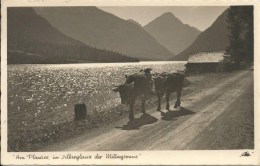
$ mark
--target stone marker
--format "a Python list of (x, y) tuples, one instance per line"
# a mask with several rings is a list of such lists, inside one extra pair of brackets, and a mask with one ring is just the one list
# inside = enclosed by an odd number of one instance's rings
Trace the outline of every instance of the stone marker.
[(76, 104), (74, 107), (74, 111), (75, 115), (74, 120), (77, 121), (86, 119), (87, 113), (87, 109), (85, 104)]

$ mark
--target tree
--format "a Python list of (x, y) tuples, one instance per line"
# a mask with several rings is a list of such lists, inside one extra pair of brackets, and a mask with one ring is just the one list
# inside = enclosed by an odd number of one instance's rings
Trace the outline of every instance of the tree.
[(228, 17), (227, 16), (228, 30), (229, 34), (228, 35), (230, 41), (230, 45), (229, 46), (226, 50), (227, 53), (231, 55), (231, 60), (235, 62), (237, 66), (237, 67), (241, 68), (243, 64), (250, 65), (253, 63), (254, 57), (254, 46), (253, 25), (253, 6), (231, 6), (229, 10)]

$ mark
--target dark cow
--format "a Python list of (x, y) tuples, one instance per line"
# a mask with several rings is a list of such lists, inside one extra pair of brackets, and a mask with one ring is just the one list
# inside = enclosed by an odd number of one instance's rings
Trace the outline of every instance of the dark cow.
[(145, 103), (148, 97), (151, 96), (152, 92), (152, 88), (153, 84), (152, 80), (148, 75), (147, 77), (147, 73), (141, 71), (138, 73), (136, 73), (132, 75), (126, 76), (126, 80), (125, 84), (120, 85), (115, 87), (113, 90), (115, 92), (119, 92), (122, 104), (129, 104), (130, 106), (129, 118), (130, 120), (134, 119), (133, 109), (135, 102), (136, 99), (139, 95), (141, 98), (142, 103), (141, 106), (142, 107), (141, 110), (144, 114), (145, 112)]
[[(117, 86), (112, 90), (115, 92), (119, 92), (121, 100), (121, 104), (129, 104), (130, 106), (129, 119), (131, 120), (134, 118), (133, 109), (137, 96), (141, 96), (142, 106), (142, 112), (145, 113), (145, 103), (148, 97), (149, 97), (153, 94), (156, 94), (158, 98), (158, 106), (157, 110), (160, 111), (161, 109), (161, 99), (163, 96), (165, 92), (166, 94), (166, 103), (167, 101), (166, 109), (169, 110), (169, 102), (170, 94), (176, 92), (177, 94), (177, 100), (174, 107), (177, 108), (179, 105), (179, 108), (181, 103), (180, 101), (181, 93), (185, 76), (184, 72), (172, 73), (168, 73), (164, 72), (159, 74), (153, 74), (153, 79), (146, 73), (142, 71), (139, 72), (132, 75), (126, 76), (126, 81), (124, 84)], [(155, 92), (151, 91), (155, 89)]]
[(174, 106), (174, 108), (180, 107), (181, 101), (180, 102), (181, 92), (183, 87), (184, 77), (185, 79), (185, 74), (184, 72), (172, 73), (168, 73), (164, 72), (160, 74), (158, 74), (155, 76), (154, 77), (154, 82), (156, 94), (158, 98), (158, 104), (157, 111), (161, 111), (161, 99), (163, 96), (165, 92), (166, 94), (166, 110), (169, 110), (169, 102), (170, 94), (176, 92), (177, 94), (177, 100)]

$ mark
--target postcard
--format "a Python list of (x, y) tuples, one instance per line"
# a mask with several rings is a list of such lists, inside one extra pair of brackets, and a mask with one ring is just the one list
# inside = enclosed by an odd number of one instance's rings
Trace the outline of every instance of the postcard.
[(161, 1), (149, 0), (131, 1), (113, 0), (109, 1), (101, 0), (94, 1), (90, 0), (3, 0), (1, 10), (1, 165), (175, 165), (260, 165), (260, 135), (259, 131), (260, 103), (259, 71), (260, 61), (259, 54), (260, 6), (259, 1), (223, 1), (168, 0)]

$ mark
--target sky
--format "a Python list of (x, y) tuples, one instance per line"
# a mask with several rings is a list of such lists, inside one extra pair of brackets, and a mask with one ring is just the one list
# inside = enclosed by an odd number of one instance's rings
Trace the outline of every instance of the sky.
[(171, 12), (184, 23), (192, 26), (195, 27), (200, 30), (203, 31), (209, 27), (224, 10), (228, 8), (228, 6), (126, 6), (128, 7), (122, 6), (117, 6), (115, 7), (111, 6), (108, 6), (104, 7), (97, 7), (104, 11), (108, 12), (117, 16), (123, 19), (132, 19), (138, 22), (143, 26), (161, 15), (166, 12)]

